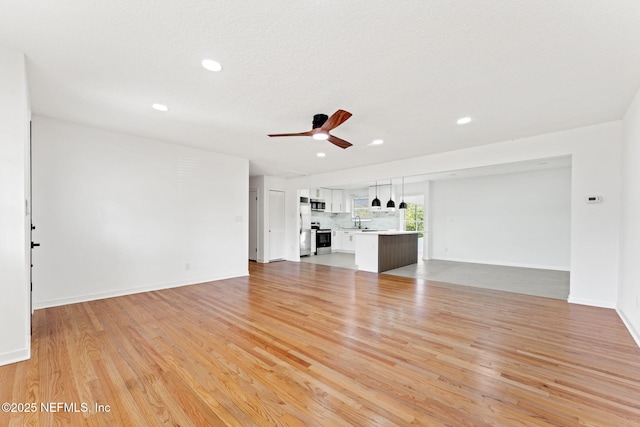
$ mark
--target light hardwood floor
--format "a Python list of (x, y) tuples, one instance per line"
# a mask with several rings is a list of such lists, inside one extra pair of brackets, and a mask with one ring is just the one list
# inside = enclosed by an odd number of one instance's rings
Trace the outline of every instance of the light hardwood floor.
[[(308, 263), (277, 262), (267, 265), (250, 263), (251, 277), (227, 280), (40, 310), (36, 311), (31, 360), (0, 367), (0, 402), (38, 404), (35, 413), (0, 413), (0, 425), (195, 426), (350, 426), (428, 425), (472, 426), (631, 426), (640, 424), (640, 351), (614, 311), (570, 304), (565, 301), (365, 272)], [(50, 401), (89, 406), (90, 412), (44, 412), (39, 405)], [(95, 404), (110, 405), (109, 412), (94, 412)]]

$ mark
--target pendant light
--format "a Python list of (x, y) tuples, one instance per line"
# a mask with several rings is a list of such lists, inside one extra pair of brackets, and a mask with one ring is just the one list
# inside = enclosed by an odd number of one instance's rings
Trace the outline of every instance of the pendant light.
[(404, 176), (402, 179), (402, 201), (399, 206), (399, 209), (407, 209), (407, 205), (404, 200)]
[(392, 180), (390, 180), (390, 198), (386, 205), (387, 208), (395, 208), (395, 203), (392, 199), (391, 194), (392, 196)]
[(376, 183), (376, 195), (375, 199), (373, 199), (371, 206), (374, 207), (380, 207), (381, 205), (381, 203), (379, 199), (378, 200), (377, 189), (377, 180)]

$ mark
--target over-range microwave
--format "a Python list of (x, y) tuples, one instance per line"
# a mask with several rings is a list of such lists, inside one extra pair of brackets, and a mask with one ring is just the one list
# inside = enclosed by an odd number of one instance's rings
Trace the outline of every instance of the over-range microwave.
[(311, 209), (313, 211), (324, 211), (325, 209), (325, 201), (320, 199), (310, 199)]

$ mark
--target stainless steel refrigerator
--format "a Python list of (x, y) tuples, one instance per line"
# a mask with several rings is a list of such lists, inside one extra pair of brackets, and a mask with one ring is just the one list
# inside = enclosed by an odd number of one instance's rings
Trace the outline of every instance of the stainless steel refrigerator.
[(310, 204), (309, 199), (305, 197), (300, 197), (300, 256), (307, 256), (311, 255), (311, 208)]

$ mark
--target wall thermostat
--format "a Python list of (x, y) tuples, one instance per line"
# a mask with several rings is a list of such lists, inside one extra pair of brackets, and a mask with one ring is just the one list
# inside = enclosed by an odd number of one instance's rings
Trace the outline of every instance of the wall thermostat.
[(601, 203), (602, 201), (602, 196), (587, 196), (586, 199), (586, 203)]

